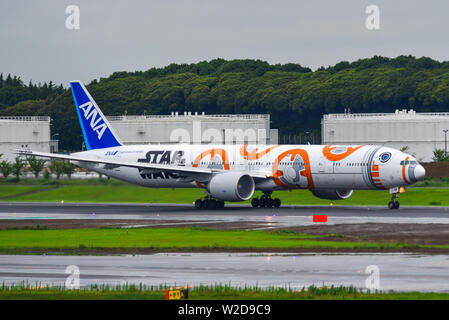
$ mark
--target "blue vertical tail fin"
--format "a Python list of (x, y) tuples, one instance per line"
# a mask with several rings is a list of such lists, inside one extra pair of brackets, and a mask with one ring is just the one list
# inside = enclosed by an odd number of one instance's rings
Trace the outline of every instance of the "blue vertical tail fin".
[(113, 147), (122, 145), (118, 137), (114, 132), (112, 128), (107, 121), (107, 120), (81, 81), (71, 81), (70, 84), (77, 112), (84, 138), (87, 151), (88, 150)]

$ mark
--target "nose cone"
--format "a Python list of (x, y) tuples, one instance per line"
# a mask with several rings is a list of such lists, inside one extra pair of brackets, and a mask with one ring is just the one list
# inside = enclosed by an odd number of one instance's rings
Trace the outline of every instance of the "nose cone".
[(417, 180), (422, 180), (425, 176), (425, 170), (423, 166), (421, 165), (417, 165), (414, 169), (414, 175)]

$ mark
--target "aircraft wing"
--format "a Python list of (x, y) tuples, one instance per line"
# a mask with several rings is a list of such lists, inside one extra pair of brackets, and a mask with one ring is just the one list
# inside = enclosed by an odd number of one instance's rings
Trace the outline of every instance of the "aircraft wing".
[[(182, 173), (190, 175), (200, 175), (227, 172), (222, 169), (216, 169), (191, 167), (172, 165), (165, 165), (142, 162), (133, 162), (121, 161), (106, 159), (94, 158), (60, 154), (26, 150), (16, 150), (17, 154), (28, 156), (34, 156), (47, 158), (51, 158), (74, 161), (92, 163), (103, 164), (116, 167), (121, 166), (126, 167), (150, 169), (157, 171), (176, 173)], [(269, 175), (258, 173), (253, 174), (249, 173), (253, 178), (265, 179), (270, 177)]]

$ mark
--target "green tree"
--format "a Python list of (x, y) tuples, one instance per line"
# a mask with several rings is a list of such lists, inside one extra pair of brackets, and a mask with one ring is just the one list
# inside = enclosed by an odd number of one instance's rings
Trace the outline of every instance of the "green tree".
[(43, 174), (44, 179), (47, 180), (50, 178), (50, 170), (47, 168), (45, 168)]
[(64, 174), (66, 174), (69, 179), (71, 179), (71, 175), (74, 173), (75, 169), (75, 165), (69, 162), (63, 162), (63, 167), (62, 169)]
[(49, 168), (51, 171), (51, 172), (55, 174), (57, 179), (60, 179), (60, 177), (64, 172), (64, 162), (55, 160), (53, 160), (50, 165)]
[(38, 178), (39, 174), (44, 168), (46, 161), (47, 160), (42, 159), (38, 159), (34, 156), (31, 156), (27, 158), (28, 163), (30, 166), (31, 171), (33, 172), (36, 178)]
[(433, 151), (433, 155), (432, 160), (436, 162), (438, 162), (449, 161), (449, 153), (446, 153), (445, 150), (441, 149), (437, 149)]
[(17, 156), (12, 164), (12, 172), (18, 180), (19, 178), (20, 180), (20, 176), (23, 171), (24, 165), (25, 167), (25, 162), (18, 156)]
[(5, 160), (4, 160), (0, 162), (0, 171), (5, 179), (9, 178), (7, 177), (12, 173), (13, 167), (12, 169), (12, 164)]

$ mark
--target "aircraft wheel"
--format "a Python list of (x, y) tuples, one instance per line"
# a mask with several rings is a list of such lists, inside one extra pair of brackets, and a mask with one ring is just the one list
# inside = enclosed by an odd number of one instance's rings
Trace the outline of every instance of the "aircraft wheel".
[(272, 198), (268, 198), (267, 200), (266, 198), (266, 207), (269, 207), (270, 208), (274, 206), (274, 202)]
[(207, 201), (209, 202), (208, 205), (208, 209), (215, 209), (217, 206), (217, 201), (213, 199)]
[(395, 201), (394, 204), (394, 209), (398, 209), (400, 207), (400, 203), (397, 201)]
[(199, 209), (202, 208), (203, 204), (203, 201), (201, 199), (197, 199), (195, 202), (195, 208)]
[(388, 208), (391, 209), (395, 209), (395, 205), (393, 201), (390, 201), (388, 204)]
[(252, 207), (257, 208), (260, 204), (260, 202), (258, 198), (253, 198), (251, 201), (251, 203)]
[(203, 209), (207, 209), (209, 206), (209, 201), (211, 200), (206, 199), (202, 201), (202, 207)]
[(218, 201), (217, 202), (217, 208), (220, 209), (224, 208), (225, 204), (224, 201), (220, 201), (222, 200)]
[(279, 208), (281, 205), (281, 200), (279, 198), (275, 198), (273, 201), (273, 204), (275, 208)]

